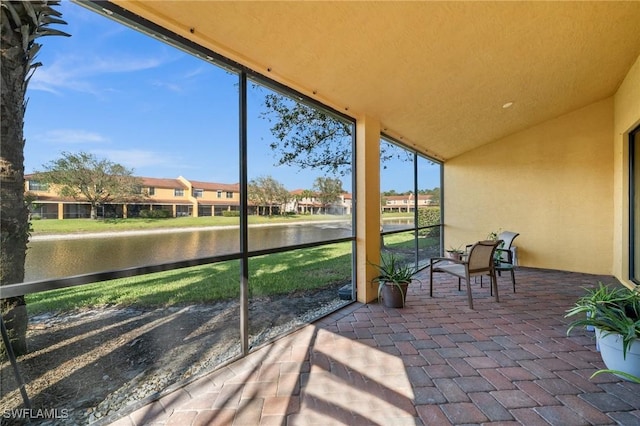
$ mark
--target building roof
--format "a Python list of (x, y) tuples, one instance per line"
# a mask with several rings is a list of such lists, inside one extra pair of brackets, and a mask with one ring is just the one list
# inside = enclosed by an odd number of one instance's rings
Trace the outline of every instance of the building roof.
[(200, 189), (212, 191), (219, 191), (217, 190), (232, 192), (239, 192), (239, 183), (229, 184), (212, 182), (194, 181), (190, 181), (194, 189)]
[(160, 178), (140, 177), (145, 187), (167, 188), (174, 189), (187, 189), (187, 187), (177, 179), (165, 178)]
[[(297, 189), (289, 191), (290, 194), (295, 195), (301, 195), (308, 190), (300, 189)], [(346, 193), (346, 192), (341, 194), (343, 198), (347, 199), (351, 199), (352, 198), (352, 194), (350, 193)], [(309, 190), (311, 195), (313, 196), (317, 196), (319, 194), (315, 191), (313, 191)]]

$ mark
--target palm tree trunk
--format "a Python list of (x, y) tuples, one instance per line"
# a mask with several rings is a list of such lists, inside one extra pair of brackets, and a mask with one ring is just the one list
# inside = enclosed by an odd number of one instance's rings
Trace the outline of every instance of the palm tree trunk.
[[(25, 96), (30, 74), (40, 64), (32, 62), (41, 46), (33, 41), (39, 37), (47, 35), (69, 35), (48, 27), (51, 24), (64, 24), (65, 22), (57, 18), (61, 14), (51, 7), (60, 3), (55, 0), (36, 2), (4, 1), (2, 5), (0, 16), (1, 38), (1, 60), (0, 157), (0, 246), (0, 286), (24, 281), (24, 269), (29, 231), (28, 210), (24, 198), (24, 143), (23, 128), (26, 105)], [(27, 353), (26, 331), (28, 320), (24, 296), (0, 299), (0, 308), (15, 354), (19, 355)]]
[[(11, 47), (20, 46), (21, 40), (20, 34), (13, 31), (6, 24), (7, 18), (2, 7), (2, 44), (1, 81), (2, 101), (1, 108), (0, 171), (0, 197), (3, 201), (0, 205), (0, 285), (24, 282), (24, 266), (29, 233), (28, 210), (24, 201), (24, 167), (23, 150), (25, 141), (23, 137), (24, 101), (26, 86), (25, 78), (28, 70), (28, 64), (24, 57), (23, 49)], [(27, 353), (26, 334), (27, 318), (24, 297), (0, 299), (0, 307), (16, 355)]]

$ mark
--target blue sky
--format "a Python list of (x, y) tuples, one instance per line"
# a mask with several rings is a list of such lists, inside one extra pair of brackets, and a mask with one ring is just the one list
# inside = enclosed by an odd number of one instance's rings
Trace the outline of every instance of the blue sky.
[[(38, 40), (43, 46), (37, 60), (43, 63), (32, 78), (28, 88), (28, 105), (25, 118), (25, 173), (32, 173), (64, 152), (86, 151), (133, 169), (137, 176), (174, 178), (180, 175), (192, 180), (228, 183), (238, 182), (238, 128), (237, 77), (213, 65), (70, 2), (64, 0), (58, 8), (68, 25), (60, 27), (72, 37), (45, 37)], [(268, 123), (259, 117), (265, 90), (250, 89), (249, 94), (249, 178), (270, 175), (290, 189), (310, 189), (316, 177), (324, 176), (321, 172), (274, 165), (277, 159), (269, 147), (270, 136)], [(381, 178), (383, 190), (392, 189), (403, 191), (411, 189), (411, 180), (407, 181), (406, 164), (389, 164)], [(419, 188), (432, 188), (439, 185), (437, 167), (431, 167), (422, 174)], [(343, 177), (343, 187), (349, 191), (350, 176)]]

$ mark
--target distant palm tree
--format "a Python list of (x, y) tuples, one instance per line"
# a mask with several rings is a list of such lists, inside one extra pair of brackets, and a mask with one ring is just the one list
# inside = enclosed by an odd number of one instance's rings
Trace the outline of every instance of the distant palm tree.
[[(0, 285), (24, 282), (24, 266), (29, 232), (28, 211), (24, 197), (24, 138), (23, 134), (24, 116), (27, 104), (25, 96), (28, 83), (35, 69), (42, 64), (34, 61), (41, 45), (35, 42), (37, 38), (50, 35), (69, 35), (58, 30), (49, 28), (49, 24), (67, 24), (53, 7), (59, 5), (59, 1), (42, 0), (36, 1), (3, 1), (1, 5), (0, 25), (1, 29), (1, 103), (0, 168), (0, 258)], [(24, 296), (0, 299), (0, 308), (16, 354), (23, 354), (27, 352), (26, 337), (27, 315)]]

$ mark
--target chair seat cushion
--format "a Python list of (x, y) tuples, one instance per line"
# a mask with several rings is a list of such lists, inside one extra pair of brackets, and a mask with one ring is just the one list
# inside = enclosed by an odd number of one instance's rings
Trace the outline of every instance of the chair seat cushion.
[(496, 263), (495, 268), (497, 270), (507, 270), (514, 269), (514, 265), (510, 263), (501, 262), (497, 264)]
[(464, 278), (466, 277), (465, 273), (465, 269), (464, 265), (456, 264), (448, 264), (444, 265), (440, 265), (436, 267), (434, 267), (433, 271), (440, 271), (452, 274), (459, 277)]

